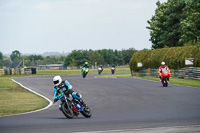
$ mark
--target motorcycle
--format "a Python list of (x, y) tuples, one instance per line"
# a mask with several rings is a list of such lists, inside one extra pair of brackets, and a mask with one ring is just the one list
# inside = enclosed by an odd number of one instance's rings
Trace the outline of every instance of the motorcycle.
[(98, 69), (98, 74), (100, 75), (102, 72), (102, 68), (100, 66)]
[(87, 75), (89, 71), (89, 68), (83, 67), (82, 70), (82, 75), (84, 79)]
[(115, 67), (111, 67), (111, 73), (114, 74), (115, 72)]
[(167, 71), (163, 71), (161, 74), (161, 82), (163, 85), (163, 87), (167, 87), (168, 85), (168, 83), (170, 75), (169, 70), (165, 70)]
[(70, 119), (74, 118), (74, 116), (78, 116), (81, 113), (84, 117), (89, 118), (92, 116), (91, 110), (90, 109), (87, 105), (85, 106), (82, 105), (80, 101), (80, 100), (77, 99), (72, 96), (70, 97), (68, 97), (65, 95), (67, 91), (62, 92), (62, 90), (58, 96), (58, 100), (62, 101), (61, 102), (61, 106), (59, 106), (59, 108), (66, 117)]

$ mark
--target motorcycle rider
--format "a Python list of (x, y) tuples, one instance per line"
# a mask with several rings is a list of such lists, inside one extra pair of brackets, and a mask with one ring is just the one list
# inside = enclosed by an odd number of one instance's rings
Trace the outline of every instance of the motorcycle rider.
[(111, 65), (113, 66), (111, 67), (115, 69), (115, 65)]
[(85, 68), (89, 68), (88, 62), (84, 62), (86, 63), (83, 65), (83, 69), (85, 66)]
[[(116, 70), (115, 65), (112, 65), (111, 70), (112, 72), (112, 69), (115, 73), (115, 68)], [(113, 72), (113, 74), (114, 74), (114, 73)]]
[[(82, 99), (82, 95), (80, 93), (76, 92), (75, 93), (72, 89), (73, 87), (66, 79), (64, 82), (60, 76), (56, 76), (53, 78), (53, 82), (55, 86), (54, 87), (54, 102), (57, 102), (58, 100), (58, 96), (60, 93), (61, 92), (65, 91), (65, 94), (68, 98), (68, 100), (72, 101), (73, 98), (75, 98), (79, 100), (83, 106), (87, 106), (86, 105), (83, 101)], [(59, 105), (59, 110), (61, 110), (61, 105)]]
[(100, 65), (99, 68), (101, 68), (101, 69), (103, 73), (103, 65)]
[[(168, 67), (165, 63), (166, 62), (161, 62), (161, 66), (159, 67), (159, 71), (158, 71), (160, 79), (161, 82), (161, 79), (162, 71), (166, 71), (166, 70), (170, 72), (169, 68)], [(169, 83), (169, 79), (168, 77), (168, 81)]]

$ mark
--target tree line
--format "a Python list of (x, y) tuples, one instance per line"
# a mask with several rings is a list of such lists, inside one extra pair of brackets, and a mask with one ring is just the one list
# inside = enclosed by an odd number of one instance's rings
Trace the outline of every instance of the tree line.
[(97, 64), (98, 65), (114, 65), (112, 64), (119, 65), (123, 65), (128, 64), (133, 54), (133, 53), (137, 51), (133, 48), (128, 48), (130, 49), (116, 50), (109, 49), (95, 50), (73, 50), (69, 55), (65, 56), (47, 56), (35, 55), (23, 56), (20, 54), (22, 53), (17, 50), (13, 51), (10, 57), (4, 57), (2, 52), (0, 52), (0, 68), (6, 67), (9, 68), (15, 68), (19, 65), (21, 68), (24, 64), (24, 66), (29, 67), (33, 67), (38, 65), (57, 64), (63, 64), (64, 67), (78, 67), (82, 66), (85, 62), (87, 62), (91, 65)]
[(126, 50), (124, 49), (120, 51), (118, 50), (107, 49), (97, 50), (74, 50), (65, 58), (64, 65), (65, 67), (69, 67), (74, 66), (78, 67), (82, 66), (85, 62), (89, 62), (87, 63), (94, 65), (95, 63), (98, 65), (118, 65), (124, 65), (128, 64), (134, 52), (138, 51), (133, 48), (130, 48)]
[(22, 67), (23, 65), (27, 67), (33, 67), (39, 65), (56, 64), (63, 64), (64, 60), (65, 57), (63, 56), (46, 56), (44, 57), (40, 55), (36, 55), (22, 56), (20, 52), (18, 50), (14, 50), (16, 51), (13, 51), (11, 55), (9, 56), (11, 57), (3, 57), (3, 53), (1, 51), (0, 54), (0, 68), (6, 67), (7, 68), (16, 68), (19, 64), (19, 67)]
[(190, 45), (199, 45), (200, 43), (200, 1), (198, 0), (168, 0), (167, 2), (161, 3), (159, 1), (156, 3), (157, 7), (154, 14), (151, 19), (146, 22), (150, 25), (146, 28), (150, 30), (150, 40), (152, 43), (152, 48), (157, 49), (157, 48), (172, 47)]

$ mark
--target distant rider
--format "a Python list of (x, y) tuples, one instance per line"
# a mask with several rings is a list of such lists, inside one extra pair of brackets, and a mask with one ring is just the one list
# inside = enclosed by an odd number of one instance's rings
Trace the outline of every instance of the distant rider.
[(114, 74), (116, 67), (115, 69), (115, 65), (112, 65), (111, 70), (113, 74)]
[(102, 72), (103, 70), (103, 65), (100, 65), (99, 68), (101, 68)]
[[(60, 76), (56, 76), (53, 78), (53, 82), (55, 86), (54, 87), (54, 102), (57, 102), (58, 100), (58, 95), (62, 92), (64, 92), (66, 96), (67, 96), (69, 100), (72, 100), (74, 98), (79, 99), (77, 100), (81, 100), (80, 101), (83, 106), (87, 106), (86, 105), (83, 101), (82, 99), (82, 95), (80, 93), (76, 92), (75, 93), (72, 89), (73, 87), (66, 79), (64, 82)], [(61, 110), (61, 105), (59, 105), (59, 109)]]
[[(160, 79), (161, 81), (161, 76), (163, 71), (169, 71), (170, 72), (169, 68), (168, 67), (165, 63), (166, 62), (161, 62), (161, 66), (159, 67), (159, 71), (158, 71)], [(169, 77), (168, 80), (169, 82)]]
[(85, 68), (89, 68), (88, 62), (84, 62), (86, 63), (83, 65), (83, 69), (85, 66)]
[(111, 67), (115, 69), (115, 65), (111, 65), (113, 66)]

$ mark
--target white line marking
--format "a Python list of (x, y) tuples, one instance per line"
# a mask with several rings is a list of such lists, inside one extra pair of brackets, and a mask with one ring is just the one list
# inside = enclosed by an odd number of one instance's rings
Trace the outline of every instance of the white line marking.
[(51, 100), (44, 96), (26, 87), (20, 83), (16, 81), (13, 79), (12, 80), (12, 81), (18, 84), (22, 87), (31, 92), (47, 100), (49, 103), (47, 106), (41, 109), (33, 111), (22, 113), (17, 114), (9, 115), (0, 116), (1, 117), (11, 116), (20, 115), (32, 113), (41, 111), (47, 109), (52, 106), (53, 102)]

